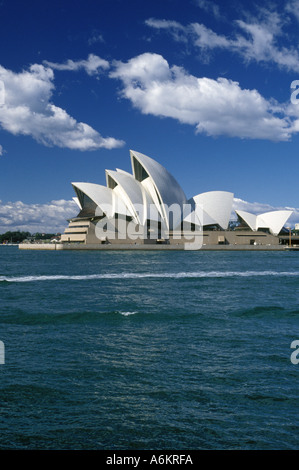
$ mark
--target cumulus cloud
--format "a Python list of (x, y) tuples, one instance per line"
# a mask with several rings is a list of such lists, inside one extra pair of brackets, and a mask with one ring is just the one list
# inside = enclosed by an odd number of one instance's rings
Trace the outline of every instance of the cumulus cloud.
[(54, 89), (54, 74), (52, 69), (35, 63), (27, 70), (17, 73), (0, 66), (0, 80), (3, 84), (3, 89), (5, 90), (4, 103), (0, 108), (0, 126), (7, 131), (15, 135), (21, 134), (31, 136), (38, 142), (48, 146), (55, 146), (78, 150), (94, 150), (102, 148), (110, 149), (122, 146), (124, 142), (111, 137), (104, 138), (95, 130), (86, 123), (78, 122), (63, 109), (54, 105), (51, 100)]
[(89, 54), (87, 60), (74, 61), (70, 59), (63, 63), (57, 63), (44, 60), (43, 62), (46, 66), (60, 71), (74, 71), (83, 70), (89, 75), (98, 75), (102, 70), (106, 70), (110, 68), (109, 62), (93, 54)]
[(46, 204), (26, 204), (20, 201), (3, 203), (0, 200), (0, 233), (4, 233), (7, 231), (28, 231), (32, 233), (38, 232), (55, 233), (62, 233), (68, 224), (67, 219), (76, 216), (78, 212), (78, 207), (74, 201), (60, 200), (54, 200)]
[[(194, 23), (186, 25), (167, 20), (161, 20), (152, 18), (145, 22), (148, 26), (160, 30), (168, 31), (172, 36), (176, 40), (188, 42), (200, 50), (205, 52), (220, 49), (225, 49), (237, 54), (246, 62), (270, 63), (275, 64), (279, 67), (288, 71), (299, 72), (299, 56), (296, 45), (285, 46), (284, 41), (288, 42), (288, 35), (284, 33), (283, 29), (284, 25), (288, 23), (288, 13), (291, 12), (299, 18), (298, 10), (299, 0), (294, 0), (287, 4), (284, 14), (279, 14), (275, 11), (259, 8), (257, 17), (247, 16), (246, 20), (239, 19), (232, 23), (233, 29), (233, 34), (226, 36), (218, 33), (200, 23)], [(208, 2), (202, 1), (202, 8)], [(282, 44), (278, 43), (282, 40)]]
[(293, 123), (287, 112), (287, 107), (273, 101), (265, 100), (257, 90), (242, 89), (238, 82), (222, 78), (216, 80), (204, 77), (199, 78), (189, 74), (181, 67), (174, 66), (170, 67), (167, 61), (160, 55), (152, 53), (144, 53), (126, 62), (115, 62), (114, 69), (109, 76), (121, 80), (123, 85), (122, 96), (127, 99), (144, 114), (173, 118), (184, 124), (194, 125), (197, 132), (213, 136), (223, 135), (227, 136), (254, 139), (266, 139), (274, 141), (287, 141), (296, 128), (295, 123), (299, 122), (295, 117)]

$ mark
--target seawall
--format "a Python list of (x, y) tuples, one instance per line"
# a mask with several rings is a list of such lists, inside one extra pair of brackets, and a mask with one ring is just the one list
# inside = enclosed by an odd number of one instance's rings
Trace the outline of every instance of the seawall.
[(285, 245), (205, 245), (196, 248), (191, 245), (184, 247), (184, 245), (150, 245), (138, 244), (134, 245), (130, 244), (112, 244), (108, 245), (92, 244), (77, 244), (73, 243), (71, 244), (50, 243), (40, 244), (23, 244), (19, 244), (19, 249), (24, 250), (78, 250), (82, 251), (89, 250), (98, 250), (102, 251), (117, 250), (126, 250), (161, 251), (212, 251), (210, 250), (219, 251), (286, 251)]

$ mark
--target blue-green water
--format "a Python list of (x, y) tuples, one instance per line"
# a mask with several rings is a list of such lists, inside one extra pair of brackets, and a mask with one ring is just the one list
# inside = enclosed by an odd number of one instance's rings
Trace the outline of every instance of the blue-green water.
[(14, 247), (0, 247), (0, 340), (5, 344), (5, 364), (0, 365), (1, 394), (0, 411), (0, 449), (176, 449), (297, 449), (299, 433), (298, 420), (298, 386), (299, 366), (291, 362), (291, 342), (299, 338), (299, 253), (257, 252), (26, 252)]

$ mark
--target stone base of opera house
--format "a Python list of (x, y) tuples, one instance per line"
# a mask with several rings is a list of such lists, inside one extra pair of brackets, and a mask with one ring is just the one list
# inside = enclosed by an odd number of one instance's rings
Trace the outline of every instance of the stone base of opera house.
[[(284, 235), (279, 236), (275, 236), (268, 233), (238, 230), (230, 231), (206, 231), (197, 234), (197, 242), (195, 238), (185, 238), (177, 239), (170, 235), (169, 240), (153, 240), (149, 239), (143, 240), (138, 239), (136, 240), (116, 240), (98, 239), (93, 237), (81, 236), (69, 234), (66, 241), (66, 235), (61, 236), (64, 241), (54, 243), (25, 243), (19, 244), (19, 249), (28, 250), (160, 250), (248, 250), (252, 251), (261, 250), (285, 250), (288, 244), (288, 236)], [(191, 231), (189, 237), (193, 237)]]

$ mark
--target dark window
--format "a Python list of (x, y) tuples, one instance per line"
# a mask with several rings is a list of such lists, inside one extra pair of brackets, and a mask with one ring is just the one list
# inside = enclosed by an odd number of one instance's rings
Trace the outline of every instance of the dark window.
[(114, 189), (116, 187), (118, 183), (109, 175), (108, 176), (108, 186), (110, 189)]
[(77, 217), (79, 218), (82, 217), (92, 217), (96, 214), (95, 213), (97, 207), (95, 203), (84, 193), (77, 188), (75, 188), (79, 200), (82, 208), (80, 212)]
[(149, 177), (148, 173), (146, 171), (142, 165), (141, 165), (137, 159), (133, 157), (133, 163), (135, 178), (140, 182)]

